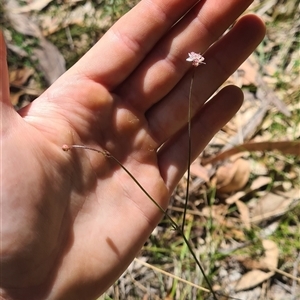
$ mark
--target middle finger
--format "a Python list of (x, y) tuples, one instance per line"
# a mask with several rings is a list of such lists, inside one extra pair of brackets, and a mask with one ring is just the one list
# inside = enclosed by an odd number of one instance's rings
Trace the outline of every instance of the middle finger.
[[(195, 70), (195, 76), (191, 98), (191, 103), (192, 115), (194, 115), (200, 110), (204, 103), (219, 87), (240, 65), (254, 50), (264, 37), (265, 31), (265, 27), (261, 20), (254, 15), (247, 15), (240, 19), (229, 33), (217, 42), (205, 53), (206, 61), (206, 65), (200, 66)], [(146, 115), (149, 123), (149, 127), (152, 134), (159, 146), (163, 143), (179, 130), (187, 123), (188, 99), (191, 77), (191, 73), (187, 73), (174, 89), (161, 101), (149, 109)]]
[(115, 92), (121, 96), (123, 100), (142, 112), (147, 110), (167, 94), (168, 94), (184, 75), (190, 67), (185, 61), (188, 52), (195, 51), (203, 52), (214, 42), (220, 37), (223, 33), (250, 4), (252, 0), (229, 0), (225, 1), (221, 0), (208, 0), (206, 1), (201, 1), (179, 22), (170, 30), (169, 34), (156, 45), (152, 51), (136, 70)]

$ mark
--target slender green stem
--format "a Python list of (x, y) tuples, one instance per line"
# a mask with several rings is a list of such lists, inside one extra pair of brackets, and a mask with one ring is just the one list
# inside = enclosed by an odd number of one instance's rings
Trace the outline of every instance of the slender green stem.
[(189, 242), (180, 226), (172, 219), (165, 209), (162, 208), (152, 197), (144, 188), (139, 182), (131, 173), (117, 158), (110, 154), (107, 150), (103, 150), (97, 149), (83, 145), (63, 145), (62, 148), (64, 151), (68, 151), (72, 149), (73, 148), (79, 148), (87, 150), (90, 150), (101, 154), (108, 158), (109, 158), (115, 161), (130, 177), (145, 194), (153, 203), (163, 214), (170, 222), (171, 223), (173, 228), (180, 234), (184, 240), (197, 265), (201, 271), (208, 286), (213, 296), (214, 300), (218, 300), (216, 294), (213, 290), (212, 286), (208, 279), (200, 262), (196, 255), (190, 242)]
[(189, 197), (190, 176), (191, 153), (192, 142), (191, 135), (191, 111), (192, 93), (193, 83), (194, 81), (195, 69), (194, 67), (192, 74), (189, 92), (188, 107), (188, 149), (187, 168), (187, 179), (186, 192), (184, 209), (183, 216), (182, 226), (182, 230), (184, 233), (184, 228), (186, 219), (186, 215)]
[(111, 158), (129, 175), (138, 186), (147, 196), (158, 208), (171, 223), (174, 229), (181, 235), (185, 242), (196, 263), (200, 269), (211, 292), (212, 293), (215, 300), (218, 300), (216, 295), (214, 291), (213, 290), (212, 286), (205, 274), (205, 272), (202, 266), (195, 253), (191, 244), (186, 237), (183, 231), (178, 225), (170, 216), (167, 212), (167, 211), (162, 208), (152, 197), (143, 187), (139, 182), (123, 164), (116, 158), (107, 152), (105, 152), (106, 156)]

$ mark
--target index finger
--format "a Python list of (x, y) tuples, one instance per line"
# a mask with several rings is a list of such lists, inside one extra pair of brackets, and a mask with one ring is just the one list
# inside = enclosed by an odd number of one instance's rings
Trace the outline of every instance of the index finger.
[(200, 1), (192, 0), (152, 0), (148, 1), (142, 1), (138, 4), (128, 13), (119, 20), (100, 40), (70, 71), (81, 74), (104, 85), (111, 90), (123, 81), (136, 67), (162, 36), (192, 7)]

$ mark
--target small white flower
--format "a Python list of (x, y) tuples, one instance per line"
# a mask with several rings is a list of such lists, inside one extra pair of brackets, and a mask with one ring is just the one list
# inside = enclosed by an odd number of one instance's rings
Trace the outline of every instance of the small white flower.
[(185, 60), (188, 61), (192, 62), (192, 65), (196, 67), (200, 65), (201, 64), (205, 64), (204, 60), (205, 58), (200, 54), (193, 52), (188, 53), (189, 57)]

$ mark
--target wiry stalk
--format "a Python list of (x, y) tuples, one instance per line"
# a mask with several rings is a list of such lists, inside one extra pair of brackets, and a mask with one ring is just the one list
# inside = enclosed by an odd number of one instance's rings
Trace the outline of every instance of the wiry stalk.
[(184, 210), (183, 214), (182, 229), (183, 233), (184, 231), (184, 227), (185, 225), (187, 208), (189, 197), (190, 176), (191, 153), (192, 142), (191, 135), (191, 105), (192, 99), (191, 101), (192, 95), (192, 90), (195, 72), (195, 68), (192, 73), (191, 81), (190, 86), (189, 92), (188, 109), (188, 149), (187, 168), (187, 179), (186, 192)]
[(211, 284), (206, 276), (203, 268), (195, 253), (191, 244), (186, 237), (180, 226), (173, 220), (167, 212), (167, 211), (162, 208), (145, 189), (139, 182), (131, 173), (117, 158), (110, 154), (107, 150), (103, 150), (97, 149), (83, 145), (63, 145), (62, 148), (64, 151), (68, 151), (72, 149), (73, 148), (79, 148), (96, 152), (101, 154), (108, 158), (109, 158), (115, 161), (131, 178), (137, 185), (153, 203), (163, 214), (171, 223), (174, 229), (181, 235), (185, 242), (196, 263), (200, 269), (209, 288), (212, 294), (213, 294), (214, 300), (218, 300), (216, 294), (213, 290)]
[[(189, 92), (188, 111), (188, 150), (187, 173), (187, 182), (185, 202), (183, 218), (182, 226), (179, 226), (170, 216), (152, 197), (144, 188), (139, 182), (123, 164), (115, 157), (106, 150), (97, 149), (83, 145), (63, 145), (62, 149), (65, 151), (69, 151), (73, 148), (79, 148), (94, 151), (99, 153), (115, 161), (131, 178), (152, 202), (163, 214), (170, 222), (175, 230), (181, 235), (197, 265), (201, 271), (208, 286), (213, 296), (214, 300), (218, 300), (217, 295), (213, 290), (212, 286), (208, 279), (200, 262), (195, 253), (191, 244), (184, 234), (184, 228), (186, 217), (187, 206), (189, 197), (190, 166), (191, 160), (191, 148), (192, 144), (191, 137), (191, 114), (192, 90), (195, 72), (195, 70), (193, 70)], [(204, 59), (201, 55), (194, 52), (190, 52), (187, 61), (191, 61), (193, 66), (197, 67), (201, 64), (204, 64)]]

